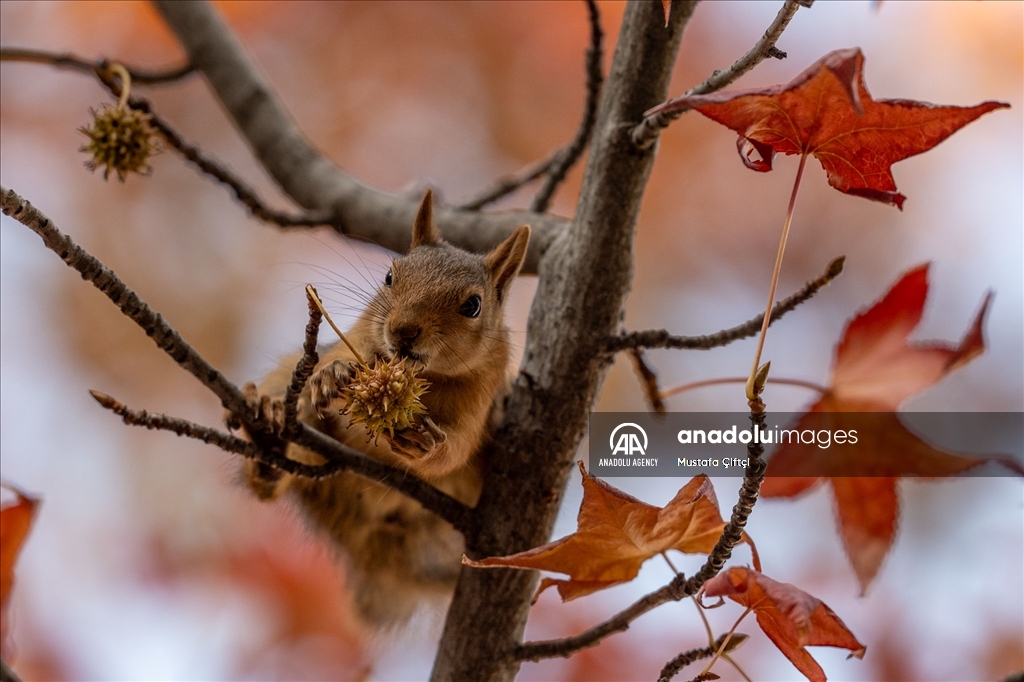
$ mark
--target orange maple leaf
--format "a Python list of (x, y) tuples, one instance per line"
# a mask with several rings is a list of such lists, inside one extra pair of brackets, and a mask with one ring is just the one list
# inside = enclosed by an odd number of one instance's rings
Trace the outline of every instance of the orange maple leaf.
[(732, 567), (706, 582), (699, 597), (726, 597), (754, 611), (758, 625), (787, 658), (812, 682), (826, 681), (824, 671), (806, 650), (805, 646), (831, 646), (851, 650), (850, 656), (863, 657), (866, 647), (860, 643), (837, 615), (823, 602), (790, 584), (778, 582), (756, 571), (741, 567)]
[(14, 502), (0, 508), (0, 649), (6, 658), (6, 637), (8, 628), (7, 613), (14, 580), (14, 566), (30, 527), (39, 503), (38, 499), (28, 495), (16, 488), (7, 484), (0, 484), (14, 493), (17, 498)]
[(1011, 105), (1001, 102), (987, 101), (972, 107), (942, 106), (910, 100), (873, 100), (864, 84), (862, 72), (864, 57), (858, 47), (831, 52), (788, 83), (766, 88), (677, 97), (658, 106), (644, 115), (693, 109), (739, 133), (737, 144), (742, 161), (750, 168), (764, 173), (772, 169), (774, 153), (813, 155), (825, 169), (830, 185), (842, 192), (891, 204), (901, 208), (906, 196), (898, 192), (891, 170), (891, 164), (928, 150), (985, 113)]
[(992, 460), (1024, 476), (1024, 467), (1010, 458), (994, 455), (980, 458), (938, 450), (907, 429), (895, 412), (906, 398), (927, 388), (984, 351), (983, 322), (993, 295), (990, 291), (960, 344), (916, 343), (906, 340), (921, 320), (928, 290), (927, 265), (922, 265), (905, 274), (879, 302), (850, 321), (837, 348), (828, 390), (791, 428), (798, 430), (857, 431), (857, 448), (821, 448), (813, 443), (784, 443), (771, 456), (760, 494), (764, 497), (793, 497), (826, 479), (832, 487), (843, 544), (864, 593), (878, 571), (894, 540), (899, 514), (896, 481), (903, 476), (943, 477), (962, 473)]
[[(687, 553), (711, 553), (725, 525), (720, 515), (713, 487), (707, 476), (701, 474), (688, 482), (664, 508), (649, 505), (588, 474), (580, 461), (583, 478), (584, 495), (578, 517), (578, 532), (557, 541), (517, 554), (474, 561), (464, 557), (462, 563), (476, 567), (508, 567), (546, 570), (570, 575), (570, 580), (544, 578), (537, 593), (555, 584), (564, 602), (634, 579), (642, 563), (654, 556), (671, 549)], [(753, 541), (745, 532), (742, 539), (751, 546), (755, 565), (761, 567)]]

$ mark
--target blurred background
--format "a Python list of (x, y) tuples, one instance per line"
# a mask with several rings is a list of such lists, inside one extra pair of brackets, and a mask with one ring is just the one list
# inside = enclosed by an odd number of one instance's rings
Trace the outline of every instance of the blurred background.
[[(219, 402), (22, 226), (2, 219), (2, 365), (0, 413), (3, 478), (44, 499), (20, 561), (11, 614), (14, 670), (28, 680), (425, 679), (442, 617), (428, 614), (390, 641), (362, 636), (349, 615), (343, 572), (286, 505), (260, 505), (237, 483), (235, 458), (206, 445), (124, 425), (92, 400), (86, 389), (106, 391), (129, 405), (218, 425)], [(825, 382), (844, 321), (882, 295), (902, 272), (932, 260), (930, 297), (917, 339), (959, 340), (988, 288), (997, 292), (987, 325), (987, 353), (905, 406), (910, 410), (1024, 411), (1024, 249), (1022, 245), (1022, 3), (822, 3), (799, 11), (779, 44), (789, 59), (764, 63), (737, 84), (743, 88), (785, 82), (831, 49), (859, 46), (865, 51), (867, 84), (874, 96), (966, 105), (997, 98), (1014, 107), (986, 116), (928, 153), (895, 166), (905, 211), (836, 193), (813, 161), (803, 183), (779, 288), (784, 296), (821, 272), (832, 256), (847, 254), (846, 271), (837, 282), (771, 330), (765, 353), (774, 375)], [(301, 127), (320, 149), (364, 182), (393, 191), (433, 184), (446, 202), (458, 202), (571, 140), (581, 113), (587, 24), (583, 2), (217, 3)], [(227, 193), (168, 152), (154, 158), (152, 177), (105, 182), (84, 168), (79, 128), (109, 95), (91, 77), (46, 66), (4, 62), (0, 74), (1, 177), (125, 280), (207, 358), (239, 384), (261, 376), (301, 343), (305, 318), (303, 284), (350, 280), (369, 290), (384, 275), (390, 255), (377, 247), (347, 243), (328, 231), (282, 232), (250, 219)], [(749, 525), (768, 574), (824, 599), (869, 649), (864, 661), (846, 661), (842, 650), (811, 650), (833, 680), (992, 680), (1024, 665), (1024, 496), (1019, 478), (901, 482), (902, 526), (880, 575), (862, 599), (838, 539), (826, 489), (795, 501), (763, 500)], [(761, 309), (797, 160), (780, 157), (772, 174), (752, 174), (736, 158), (733, 133), (693, 113), (665, 132), (642, 212), (627, 326), (702, 335), (747, 320)], [(135, 2), (2, 2), (0, 42), (158, 67), (180, 64), (181, 51), (150, 5)], [(668, 658), (706, 642), (694, 605), (665, 605), (606, 642), (571, 658), (523, 666), (522, 680), (652, 680)], [(179, 84), (137, 89), (188, 138), (243, 176), (275, 207), (289, 206), (260, 170), (198, 75)], [(671, 89), (674, 96), (731, 63), (761, 35), (780, 3), (702, 3), (688, 27)], [(563, 606), (551, 590), (531, 611), (528, 638), (571, 635), (617, 611), (672, 577), (665, 563), (651, 560), (635, 582)], [(751, 340), (708, 353), (650, 352), (663, 386), (746, 373), (754, 347)], [(753, 637), (735, 657), (756, 680), (790, 680), (798, 674), (749, 620), (739, 628)], [(617, 362), (597, 409), (611, 411), (646, 410), (629, 362)], [(744, 410), (740, 385), (683, 394), (668, 404), (676, 410)], [(669, 501), (681, 481), (624, 478), (613, 482), (654, 505)], [(521, 279), (508, 319), (518, 349), (536, 280)], [(798, 410), (814, 398), (804, 390), (776, 386), (765, 396), (770, 410)], [(582, 172), (577, 166), (557, 195), (552, 212), (572, 216)], [(624, 7), (620, 2), (601, 2), (609, 64)], [(578, 476), (572, 481), (555, 537), (573, 532), (580, 498)], [(358, 311), (355, 299), (335, 291), (328, 304), (340, 321)], [(726, 632), (741, 610), (734, 606), (709, 613), (716, 632)], [(715, 480), (724, 513), (733, 505), (738, 479)], [(502, 201), (497, 208), (526, 207), (533, 186)], [(701, 558), (676, 556), (679, 570), (694, 571)], [(728, 680), (739, 674), (721, 663), (714, 669)]]

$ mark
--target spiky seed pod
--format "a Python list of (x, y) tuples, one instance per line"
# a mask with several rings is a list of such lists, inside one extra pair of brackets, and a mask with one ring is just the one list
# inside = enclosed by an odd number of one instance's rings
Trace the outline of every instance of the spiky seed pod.
[(393, 436), (394, 432), (414, 427), (417, 416), (427, 413), (420, 399), (430, 384), (417, 376), (411, 367), (407, 367), (404, 359), (385, 362), (379, 359), (374, 361), (373, 367), (357, 365), (352, 380), (340, 391), (346, 406), (341, 412), (348, 415), (352, 425), (364, 425), (374, 443), (385, 430)]
[(92, 125), (78, 129), (89, 138), (89, 142), (81, 147), (80, 151), (90, 154), (91, 158), (84, 164), (92, 171), (104, 166), (103, 179), (107, 180), (111, 170), (116, 171), (119, 180), (123, 182), (129, 173), (147, 174), (150, 169), (147, 163), (148, 158), (157, 151), (154, 129), (151, 124), (150, 114), (126, 107), (104, 105), (100, 111), (90, 110), (93, 117)]

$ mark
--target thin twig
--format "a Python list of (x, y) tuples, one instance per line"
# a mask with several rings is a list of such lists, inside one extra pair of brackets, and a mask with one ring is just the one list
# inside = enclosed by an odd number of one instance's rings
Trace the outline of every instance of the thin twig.
[[(649, 330), (630, 332), (610, 339), (606, 347), (607, 352), (612, 353), (635, 348), (663, 348), (705, 350), (727, 345), (734, 341), (752, 336), (758, 333), (762, 325), (764, 313), (738, 326), (712, 334), (703, 336), (674, 336), (666, 330)], [(822, 275), (808, 282), (797, 292), (773, 306), (769, 324), (774, 323), (784, 315), (811, 298), (842, 273), (846, 256), (839, 256), (831, 261)]]
[(547, 172), (562, 151), (560, 148), (544, 159), (533, 163), (514, 174), (501, 178), (491, 187), (485, 190), (476, 196), (454, 207), (457, 210), (477, 210), (511, 193)]
[[(740, 383), (744, 384), (748, 381), (748, 377), (723, 377), (725, 378), (710, 379), (693, 382), (673, 387), (660, 392), (660, 398), (665, 399), (692, 390), (709, 386)], [(819, 384), (805, 380), (784, 378), (772, 378), (772, 384), (794, 386), (812, 390), (821, 395), (829, 394), (829, 389)]]
[[(107, 69), (114, 60), (103, 59), (91, 61), (70, 53), (59, 53), (28, 48), (0, 47), (0, 61), (39, 63), (47, 64), (60, 68), (64, 68), (94, 74)], [(157, 85), (175, 82), (193, 73), (197, 69), (187, 63), (179, 67), (162, 70), (153, 70), (134, 67), (126, 67), (133, 82), (137, 84)]]
[(61, 257), (64, 262), (76, 270), (110, 299), (128, 317), (134, 321), (153, 339), (155, 343), (180, 365), (196, 377), (220, 399), (225, 407), (233, 411), (242, 411), (246, 403), (240, 391), (184, 341), (180, 335), (118, 278), (116, 274), (58, 230), (49, 218), (14, 191), (0, 186), (0, 201), (4, 213), (33, 230), (43, 239), (45, 245)]
[[(733, 508), (731, 517), (710, 555), (698, 572), (689, 578), (679, 575), (667, 585), (647, 595), (611, 618), (577, 635), (566, 638), (523, 643), (516, 648), (515, 655), (518, 660), (533, 661), (557, 657), (567, 657), (580, 650), (596, 645), (611, 634), (627, 630), (632, 621), (660, 605), (672, 601), (677, 601), (696, 594), (706, 581), (717, 575), (731, 556), (732, 551), (742, 538), (744, 528), (756, 502), (766, 467), (762, 458), (764, 447), (759, 444), (752, 443), (747, 446), (749, 460), (736, 504)], [(763, 402), (758, 398), (749, 402), (751, 422), (763, 429), (767, 429)]]
[(705, 671), (700, 673), (689, 680), (689, 682), (710, 682), (719, 679), (718, 675), (709, 671)]
[[(0, 209), (38, 234), (47, 246), (115, 303), (122, 312), (144, 330), (161, 349), (220, 398), (223, 406), (241, 419), (251, 435), (266, 435), (268, 441), (275, 439), (268, 425), (259, 421), (253, 413), (243, 393), (220, 372), (199, 355), (162, 317), (154, 311), (118, 278), (116, 274), (58, 230), (49, 218), (14, 191), (0, 185)], [(329, 462), (336, 462), (339, 467), (385, 484), (416, 500), (469, 537), (474, 529), (475, 517), (471, 508), (407, 472), (367, 456), (302, 423), (297, 423), (297, 432), (286, 440), (321, 454)], [(284, 442), (277, 439), (277, 446)]]
[(659, 675), (658, 682), (668, 682), (680, 672), (685, 667), (699, 660), (712, 657), (721, 645), (725, 637), (724, 634), (715, 641), (713, 645), (707, 647), (694, 649), (681, 653), (666, 663)]
[[(154, 110), (151, 103), (145, 98), (130, 96), (127, 104), (133, 109), (149, 114), (151, 118), (150, 122), (168, 144), (202, 172), (228, 187), (255, 218), (282, 228), (330, 225), (333, 221), (332, 211), (327, 210), (308, 211), (294, 214), (269, 208), (259, 197), (256, 192), (224, 166), (204, 153), (198, 147), (187, 140)], [(122, 90), (120, 81), (112, 76), (108, 70), (97, 71), (97, 75), (100, 80), (115, 97), (120, 97)]]
[(603, 81), (602, 67), (603, 53), (603, 35), (598, 8), (593, 0), (586, 0), (591, 30), (591, 41), (586, 53), (586, 98), (581, 122), (574, 138), (569, 145), (557, 150), (542, 160), (532, 163), (516, 173), (499, 179), (496, 183), (476, 196), (456, 206), (456, 210), (477, 210), (515, 191), (524, 185), (543, 175), (548, 176), (532, 202), (531, 211), (545, 212), (556, 188), (584, 151), (593, 131), (599, 95)]
[[(256, 218), (280, 227), (313, 226), (332, 223), (330, 211), (314, 211), (293, 215), (271, 209), (263, 203), (255, 192), (222, 165), (203, 154), (199, 148), (189, 142), (154, 111), (150, 102), (144, 98), (130, 97), (128, 103), (131, 108), (150, 114), (153, 127), (157, 129), (171, 147), (179, 151), (183, 157), (205, 173), (228, 186)], [(68, 53), (61, 54), (20, 48), (0, 48), (0, 60), (42, 63), (93, 73), (116, 96), (122, 96), (121, 80), (112, 77), (110, 66), (115, 62), (104, 60), (92, 62)], [(151, 84), (168, 82), (182, 78), (196, 70), (190, 64), (176, 69), (161, 72), (136, 69), (125, 67), (132, 81), (137, 84)]]
[(644, 390), (645, 396), (652, 410), (658, 414), (664, 414), (666, 410), (657, 381), (657, 375), (646, 361), (641, 348), (632, 348), (629, 353), (635, 368), (641, 379), (641, 385)]
[(306, 290), (307, 295), (310, 305), (316, 306), (321, 315), (328, 323), (353, 355), (360, 365), (367, 366), (366, 362), (358, 351), (346, 336), (334, 322), (326, 310), (315, 289), (311, 285), (307, 285)]
[[(784, 4), (766, 31), (750, 50), (724, 71), (716, 71), (703, 82), (686, 92), (684, 96), (707, 94), (722, 89), (752, 69), (762, 61), (768, 58), (783, 59), (788, 55), (774, 46), (800, 6), (809, 7), (811, 2), (796, 0), (785, 0)], [(634, 143), (641, 148), (648, 148), (653, 144), (662, 129), (681, 116), (687, 110), (676, 110), (671, 112), (657, 113), (646, 117), (633, 129), (631, 134)]]
[(283, 434), (293, 435), (297, 429), (298, 402), (301, 393), (319, 361), (317, 349), (318, 334), (323, 315), (316, 299), (316, 289), (308, 285), (307, 294), (308, 314), (309, 318), (305, 330), (305, 337), (303, 347), (303, 353), (294, 370), (283, 400), (284, 408), (284, 419)]
[(215, 446), (227, 452), (237, 454), (292, 474), (315, 480), (320, 480), (334, 475), (345, 468), (337, 461), (327, 462), (321, 465), (309, 465), (280, 456), (274, 456), (266, 449), (260, 447), (254, 443), (220, 431), (180, 418), (172, 417), (162, 414), (152, 414), (144, 410), (133, 410), (109, 395), (90, 389), (90, 394), (105, 408), (120, 416), (126, 425), (146, 427), (147, 429), (170, 431), (180, 436), (196, 439)]
[(546, 211), (557, 187), (564, 179), (567, 173), (578, 160), (589, 142), (596, 120), (597, 108), (603, 80), (602, 66), (603, 52), (603, 32), (601, 27), (600, 16), (595, 0), (586, 0), (591, 31), (590, 44), (586, 53), (586, 97), (583, 115), (575, 136), (571, 143), (557, 155), (547, 171), (547, 177), (532, 202), (530, 209), (541, 214)]

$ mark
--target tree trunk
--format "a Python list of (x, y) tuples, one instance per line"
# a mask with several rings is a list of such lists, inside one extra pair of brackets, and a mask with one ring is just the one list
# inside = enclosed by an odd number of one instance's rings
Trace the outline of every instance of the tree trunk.
[[(540, 545), (549, 539), (574, 459), (594, 403), (612, 359), (601, 351), (606, 337), (618, 331), (632, 277), (634, 237), (643, 194), (655, 156), (654, 147), (640, 151), (630, 138), (630, 129), (642, 119), (643, 112), (664, 100), (684, 28), (697, 2), (675, 2), (666, 28), (661, 2), (635, 0), (628, 5), (601, 104), (575, 217), (568, 229), (556, 236), (541, 262), (537, 294), (530, 313), (523, 364), (506, 407), (506, 416), (489, 460), (483, 496), (478, 507), (478, 531), (469, 544), (485, 556), (506, 555)], [(537, 577), (535, 572), (499, 569), (463, 569), (448, 616), (432, 677), (433, 681), (512, 680), (521, 665), (514, 653), (523, 631)]]

